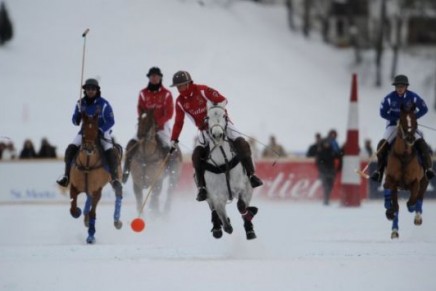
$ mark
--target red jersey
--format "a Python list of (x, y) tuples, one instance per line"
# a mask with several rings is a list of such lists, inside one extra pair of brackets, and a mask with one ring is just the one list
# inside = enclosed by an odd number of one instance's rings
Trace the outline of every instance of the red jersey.
[(180, 134), (184, 123), (185, 112), (192, 119), (199, 130), (205, 129), (207, 125), (203, 122), (207, 114), (207, 102), (216, 103), (227, 102), (227, 99), (217, 91), (207, 86), (194, 84), (190, 84), (188, 89), (179, 95), (176, 100), (175, 121), (172, 133), (171, 140), (178, 140)]
[(137, 108), (138, 112), (138, 115), (142, 113), (142, 111), (149, 109), (154, 109), (154, 117), (157, 124), (159, 130), (162, 130), (165, 123), (172, 118), (174, 112), (174, 108), (172, 95), (170, 91), (162, 86), (156, 91), (152, 91), (147, 88), (142, 89), (139, 95)]

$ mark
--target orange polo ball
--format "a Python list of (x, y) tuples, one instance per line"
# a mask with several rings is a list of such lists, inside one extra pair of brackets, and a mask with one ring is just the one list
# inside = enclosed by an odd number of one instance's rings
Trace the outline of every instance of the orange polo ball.
[(131, 226), (132, 230), (136, 232), (140, 232), (144, 230), (145, 226), (145, 223), (143, 219), (141, 218), (136, 218), (131, 222)]

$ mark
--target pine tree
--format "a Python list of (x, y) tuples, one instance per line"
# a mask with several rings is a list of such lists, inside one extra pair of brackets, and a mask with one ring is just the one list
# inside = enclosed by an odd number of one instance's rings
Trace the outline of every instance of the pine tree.
[(2, 45), (13, 38), (13, 31), (12, 24), (8, 15), (8, 13), (5, 5), (3, 1), (0, 6), (0, 45)]

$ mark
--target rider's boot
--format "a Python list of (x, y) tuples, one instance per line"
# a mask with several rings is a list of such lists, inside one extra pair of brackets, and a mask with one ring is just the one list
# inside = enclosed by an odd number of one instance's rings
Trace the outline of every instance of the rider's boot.
[(119, 180), (118, 165), (118, 159), (115, 147), (110, 149), (106, 150), (104, 153), (107, 160), (111, 176), (111, 182), (110, 182), (117, 195), (121, 195), (122, 191), (122, 186)]
[(249, 178), (250, 183), (253, 188), (263, 185), (263, 183), (260, 178), (259, 178), (255, 175), (255, 171), (254, 166), (251, 155), (251, 151), (250, 147), (248, 143), (244, 138), (240, 137), (236, 139), (235, 139), (233, 143), (237, 154), (240, 160), (242, 165), (246, 171), (247, 175)]
[(192, 156), (192, 161), (195, 172), (196, 180), (197, 182), (198, 192), (196, 200), (199, 201), (203, 201), (207, 199), (207, 193), (206, 184), (204, 176), (205, 171), (202, 165), (202, 160), (205, 160), (207, 153), (206, 149), (205, 148), (201, 146), (197, 146), (194, 150)]
[(428, 180), (432, 179), (435, 175), (435, 173), (433, 169), (432, 168), (432, 161), (428, 145), (427, 144), (423, 138), (421, 138), (415, 141), (415, 148), (416, 148), (421, 158), (423, 167), (425, 172), (425, 174)]
[(376, 182), (380, 183), (382, 180), (384, 172), (387, 162), (388, 149), (389, 149), (388, 141), (385, 139), (381, 139), (383, 140), (380, 140), (377, 146), (377, 170), (371, 174), (370, 179)]
[(67, 148), (65, 152), (64, 160), (65, 162), (65, 171), (63, 176), (59, 178), (56, 182), (61, 186), (63, 187), (67, 187), (69, 183), (69, 176), (72, 163), (73, 160), (79, 149), (79, 147), (73, 144), (70, 144)]
[(137, 147), (138, 141), (134, 139), (131, 139), (128, 143), (126, 148), (125, 155), (125, 159), (124, 163), (122, 179), (122, 183), (126, 183), (128, 179), (130, 172), (130, 168), (131, 162), (137, 150)]

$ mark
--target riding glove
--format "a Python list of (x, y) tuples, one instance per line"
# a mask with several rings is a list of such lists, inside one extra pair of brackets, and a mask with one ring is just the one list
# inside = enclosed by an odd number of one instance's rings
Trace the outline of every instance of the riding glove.
[(171, 143), (171, 145), (169, 153), (172, 154), (175, 150), (176, 152), (178, 141), (178, 140), (172, 140)]

